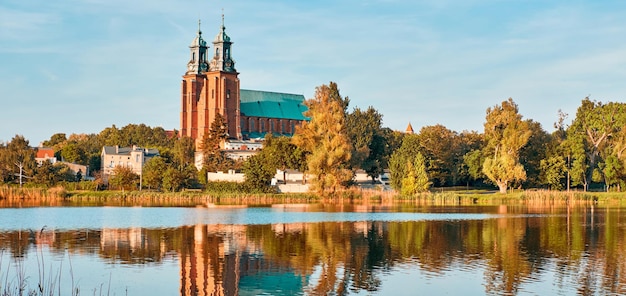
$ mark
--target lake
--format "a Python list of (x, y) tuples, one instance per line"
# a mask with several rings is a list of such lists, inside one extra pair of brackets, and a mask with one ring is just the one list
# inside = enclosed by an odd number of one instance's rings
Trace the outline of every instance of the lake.
[(571, 206), (540, 205), (446, 206), (400, 203), (392, 204), (283, 205), (166, 207), (80, 206), (0, 208), (0, 294), (18, 295), (19, 286), (26, 285), (28, 290), (38, 289), (39, 284), (55, 295), (69, 295), (77, 289), (83, 295), (611, 295), (626, 294), (626, 208), (585, 205)]

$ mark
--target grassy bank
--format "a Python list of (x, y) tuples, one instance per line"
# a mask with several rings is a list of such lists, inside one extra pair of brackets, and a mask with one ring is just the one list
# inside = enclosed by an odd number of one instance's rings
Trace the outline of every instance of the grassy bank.
[(412, 202), (427, 204), (506, 204), (510, 203), (565, 204), (593, 204), (606, 203), (622, 205), (626, 205), (626, 193), (537, 191), (538, 190), (514, 191), (506, 194), (502, 194), (486, 190), (465, 190), (447, 191), (437, 190), (409, 197), (400, 196), (393, 191), (382, 191), (374, 189), (353, 188), (331, 196), (321, 197), (311, 193), (248, 193), (237, 190), (230, 190), (223, 188), (216, 190), (202, 191), (198, 190), (177, 192), (139, 191), (115, 191), (111, 190), (101, 191), (80, 190), (68, 191), (62, 187), (44, 188), (21, 188), (13, 186), (0, 186), (0, 206), (8, 206), (15, 204), (27, 206), (31, 203), (35, 205), (61, 206), (70, 204), (91, 205), (152, 206), (190, 206), (212, 204), (242, 204), (309, 203), (321, 202), (326, 203), (362, 202), (371, 203)]

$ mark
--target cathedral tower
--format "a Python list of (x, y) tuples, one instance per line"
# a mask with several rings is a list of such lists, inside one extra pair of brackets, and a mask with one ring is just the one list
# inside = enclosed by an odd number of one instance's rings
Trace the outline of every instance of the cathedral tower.
[(240, 114), (240, 88), (239, 81), (231, 51), (232, 43), (229, 36), (225, 32), (224, 17), (222, 14), (222, 22), (220, 30), (213, 42), (214, 50), (214, 57), (208, 62), (209, 48), (202, 37), (202, 33), (199, 26), (197, 35), (190, 45), (191, 58), (187, 65), (187, 71), (183, 77), (181, 91), (181, 126), (180, 135), (193, 138), (196, 143), (196, 150), (200, 149), (204, 136), (208, 135), (210, 127), (218, 113), (222, 115), (228, 128), (228, 138), (241, 139)]

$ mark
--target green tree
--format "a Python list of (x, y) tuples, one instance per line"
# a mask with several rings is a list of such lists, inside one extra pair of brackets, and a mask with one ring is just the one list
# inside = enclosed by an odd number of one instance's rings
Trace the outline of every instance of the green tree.
[(526, 120), (530, 132), (530, 136), (526, 145), (522, 146), (519, 153), (519, 161), (526, 171), (526, 179), (524, 184), (529, 187), (538, 187), (541, 183), (540, 177), (541, 169), (541, 161), (547, 158), (548, 149), (551, 141), (551, 136), (542, 127), (540, 123), (534, 121), (530, 120)]
[(113, 170), (112, 174), (109, 178), (109, 184), (118, 189), (127, 190), (131, 190), (136, 188), (139, 180), (139, 176), (133, 172), (132, 168), (125, 166), (116, 166)]
[(481, 150), (476, 149), (466, 153), (463, 157), (464, 164), (467, 170), (468, 175), (475, 181), (479, 181), (485, 179), (486, 177), (482, 170), (485, 159)]
[(601, 167), (602, 173), (604, 177), (608, 192), (611, 186), (616, 186), (618, 192), (621, 191), (621, 185), (624, 181), (624, 166), (621, 160), (617, 156), (613, 155), (609, 155), (605, 160)]
[(424, 192), (428, 191), (432, 183), (429, 181), (429, 177), (426, 171), (425, 160), (422, 154), (418, 152), (415, 156), (415, 160), (406, 162), (406, 175), (402, 179), (402, 186), (401, 191), (402, 195), (411, 196), (418, 194), (416, 193)]
[(541, 183), (549, 186), (549, 189), (558, 190), (563, 189), (563, 181), (565, 177), (567, 171), (566, 162), (562, 156), (558, 155), (554, 155), (540, 161), (540, 179)]
[[(568, 138), (574, 138), (576, 145), (573, 147), (580, 148), (581, 143), (585, 153), (584, 157), (578, 153), (576, 160), (579, 164), (578, 170), (584, 170), (584, 184), (585, 190), (587, 190), (594, 171), (598, 171), (598, 164), (602, 156), (607, 157), (608, 155), (600, 155), (611, 150), (612, 141), (611, 140), (626, 124), (626, 104), (622, 103), (610, 102), (605, 104), (597, 101), (592, 101), (587, 97), (582, 101), (581, 105), (577, 110), (576, 117), (567, 131)], [(583, 160), (586, 163), (582, 164)]]
[(193, 139), (185, 136), (178, 139), (174, 141), (172, 152), (173, 156), (173, 161), (177, 167), (185, 167), (189, 165), (193, 165), (195, 161), (195, 144)]
[(62, 157), (63, 161), (74, 163), (84, 164), (88, 162), (88, 159), (86, 154), (82, 147), (78, 143), (74, 142), (69, 142), (62, 148), (60, 154)]
[(420, 147), (420, 151), (423, 155), (425, 159), (426, 167), (429, 176), (435, 186), (454, 185), (453, 174), (456, 170), (457, 154), (459, 154), (459, 150), (457, 138), (459, 134), (448, 129), (442, 125), (435, 125), (433, 126), (426, 126), (422, 128), (417, 136)]
[(16, 135), (13, 139), (4, 146), (0, 151), (0, 173), (1, 181), (7, 183), (17, 183), (21, 184), (26, 182), (28, 178), (25, 178), (32, 176), (37, 166), (35, 159), (35, 151), (29, 147), (29, 141), (20, 135)]
[(519, 162), (519, 153), (521, 148), (526, 145), (531, 134), (532, 133), (528, 125), (528, 121), (523, 121), (521, 116), (518, 112), (518, 107), (510, 97), (507, 101), (503, 101), (501, 105), (497, 105), (492, 108), (488, 108), (484, 129), (485, 139), (487, 143), (487, 156), (483, 166), (483, 172), (492, 182), (498, 186), (501, 193), (506, 193), (509, 185), (514, 181), (522, 181), (526, 179), (526, 173), (523, 166)]
[(382, 115), (377, 110), (370, 106), (366, 111), (356, 108), (346, 116), (346, 126), (348, 139), (351, 139), (352, 148), (351, 153), (351, 165), (352, 169), (364, 169), (373, 182), (377, 176), (383, 172), (383, 162), (385, 154), (385, 140), (382, 129)]
[(244, 162), (243, 171), (245, 175), (245, 185), (249, 190), (259, 192), (270, 192), (270, 181), (274, 176), (276, 172), (275, 164), (272, 163), (263, 157), (265, 156), (260, 153), (249, 158)]
[(171, 166), (169, 166), (163, 173), (162, 185), (162, 189), (166, 191), (174, 192), (178, 191), (184, 187), (186, 178), (185, 173)]
[(323, 85), (316, 88), (315, 97), (305, 102), (309, 110), (304, 114), (311, 119), (298, 127), (293, 139), (295, 144), (305, 151), (310, 153), (307, 158), (308, 172), (314, 175), (313, 187), (318, 193), (323, 194), (328, 192), (332, 193), (345, 186), (354, 177), (349, 169), (351, 146), (347, 137), (345, 123), (345, 110), (348, 99), (342, 99), (335, 83), (331, 82), (330, 86)]
[(401, 192), (402, 186), (402, 180), (407, 174), (407, 163), (415, 161), (415, 155), (419, 153), (421, 148), (418, 135), (410, 134), (404, 136), (400, 148), (396, 149), (391, 156), (389, 161), (390, 183), (393, 188)]
[(212, 172), (228, 170), (234, 168), (234, 161), (226, 156), (224, 152), (221, 148), (223, 143), (228, 137), (227, 133), (228, 129), (224, 117), (218, 113), (212, 123), (208, 134), (205, 135), (202, 141), (203, 160), (204, 166), (208, 172)]
[(168, 167), (163, 157), (157, 156), (147, 161), (144, 166), (142, 172), (142, 185), (150, 189), (160, 189), (162, 185), (163, 177), (164, 173)]

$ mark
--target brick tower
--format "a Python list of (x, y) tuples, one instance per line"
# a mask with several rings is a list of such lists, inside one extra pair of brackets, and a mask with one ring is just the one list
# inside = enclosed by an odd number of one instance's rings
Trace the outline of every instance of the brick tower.
[(181, 91), (181, 124), (180, 135), (194, 138), (196, 145), (196, 150), (200, 149), (204, 136), (208, 134), (211, 126), (217, 114), (221, 114), (224, 118), (227, 125), (229, 138), (241, 139), (240, 114), (240, 88), (238, 76), (232, 56), (232, 42), (225, 32), (224, 18), (222, 14), (222, 24), (219, 32), (213, 42), (214, 54), (212, 59), (208, 61), (209, 47), (203, 37), (199, 26), (197, 35), (190, 45), (190, 60), (187, 65), (187, 70), (183, 77)]

